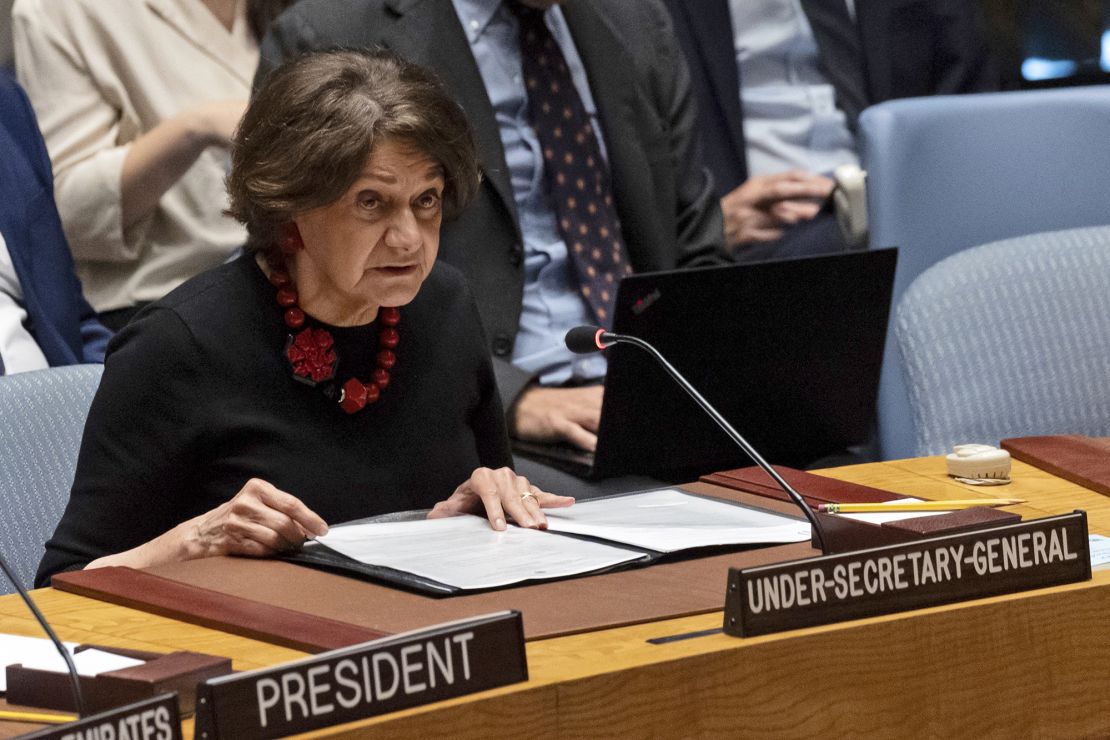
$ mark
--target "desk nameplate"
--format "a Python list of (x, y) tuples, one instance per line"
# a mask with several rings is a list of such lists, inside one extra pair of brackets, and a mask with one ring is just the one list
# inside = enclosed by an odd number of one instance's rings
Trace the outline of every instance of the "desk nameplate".
[(162, 695), (69, 722), (21, 736), (29, 740), (85, 740), (92, 737), (101, 740), (132, 738), (136, 740), (150, 738), (161, 740), (182, 740), (181, 723), (176, 692)]
[(733, 636), (750, 636), (891, 613), (1091, 579), (1086, 513), (1079, 511), (1070, 514), (852, 552), (745, 569), (730, 569), (726, 594), (724, 631)]
[(278, 737), (332, 726), (528, 680), (521, 613), (507, 611), (430, 627), (343, 648), (276, 666), (213, 679), (198, 686), (195, 737), (199, 740)]

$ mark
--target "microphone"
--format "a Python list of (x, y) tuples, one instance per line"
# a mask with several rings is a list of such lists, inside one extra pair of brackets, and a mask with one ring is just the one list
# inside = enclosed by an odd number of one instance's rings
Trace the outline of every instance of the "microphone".
[(614, 336), (602, 328), (590, 326), (579, 326), (569, 330), (565, 336), (565, 343), (568, 349), (577, 354), (586, 354), (605, 349), (615, 343)]
[(645, 351), (658, 361), (671, 376), (748, 456), (765, 472), (770, 476), (801, 510), (814, 529), (819, 549), (823, 555), (827, 553), (823, 528), (815, 513), (800, 494), (794, 490), (700, 393), (687, 381), (683, 375), (666, 360), (660, 352), (647, 342), (634, 336), (617, 334), (595, 326), (578, 326), (568, 331), (565, 337), (565, 343), (568, 349), (577, 354), (585, 354), (600, 351), (619, 343), (632, 345)]
[(61, 642), (15, 575), (2, 555), (0, 553), (0, 569), (15, 588), (38, 622), (58, 650), (66, 664), (70, 678), (75, 706), (75, 710), (79, 718), (87, 715), (77, 670), (71, 655)]

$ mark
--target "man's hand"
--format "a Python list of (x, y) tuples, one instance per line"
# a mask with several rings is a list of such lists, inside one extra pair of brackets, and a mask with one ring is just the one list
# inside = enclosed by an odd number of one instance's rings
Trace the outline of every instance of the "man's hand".
[(572, 388), (557, 388), (533, 387), (523, 393), (514, 406), (511, 422), (511, 433), (521, 440), (545, 442), (564, 441), (585, 450), (595, 451), (604, 387), (597, 385)]
[(790, 171), (784, 173), (751, 177), (721, 200), (721, 206), (724, 214), (726, 239), (730, 249), (745, 244), (773, 241), (781, 237), (786, 227), (815, 217), (835, 186), (835, 182), (830, 178), (801, 171)]

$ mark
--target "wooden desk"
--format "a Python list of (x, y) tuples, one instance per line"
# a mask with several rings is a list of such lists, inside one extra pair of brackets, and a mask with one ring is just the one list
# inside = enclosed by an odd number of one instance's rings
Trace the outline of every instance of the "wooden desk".
[[(530, 682), (315, 733), (317, 737), (340, 734), (421, 739), (450, 735), (457, 738), (698, 737), (808, 737), (818, 735), (935, 736), (1110, 736), (1110, 638), (1110, 570), (1100, 570), (1090, 582), (743, 640), (717, 634), (653, 646), (646, 639), (720, 627), (718, 613), (533, 642), (527, 645)], [(237, 670), (272, 664), (302, 655), (289, 650), (44, 588), (34, 593), (63, 639), (160, 650), (184, 648), (230, 656)], [(1018, 510), (1026, 519), (1085, 508), (1092, 533), (1110, 534), (1110, 499), (1016, 462), (1013, 485), (997, 491), (1030, 501)], [(832, 469), (823, 474), (931, 499), (966, 498), (970, 488), (946, 479), (941, 458), (926, 458)], [(38, 635), (38, 629), (15, 596), (0, 597), (0, 631)], [(0, 736), (16, 726), (0, 722)]]

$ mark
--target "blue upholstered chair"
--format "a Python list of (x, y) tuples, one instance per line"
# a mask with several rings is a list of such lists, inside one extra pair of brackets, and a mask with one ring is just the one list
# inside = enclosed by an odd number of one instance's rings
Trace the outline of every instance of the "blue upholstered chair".
[(1017, 436), (1057, 434), (1110, 435), (1110, 225), (1034, 234), (972, 248), (947, 258), (925, 271), (906, 291), (895, 311), (894, 330), (912, 410), (913, 455), (947, 453), (955, 443), (998, 443), (1000, 439)]
[[(976, 245), (1030, 233), (1110, 223), (1110, 86), (896, 100), (866, 109), (859, 122), (863, 165), (868, 172), (868, 202), (872, 247), (898, 246), (900, 250), (892, 306), (921, 272), (944, 257)], [(879, 452), (883, 459), (911, 456), (916, 451), (907, 395), (889, 333), (879, 395)]]
[[(22, 584), (30, 588), (46, 543), (60, 518), (68, 499), (85, 420), (102, 372), (102, 365), (78, 365), (54, 368), (0, 377), (0, 548)], [(15, 592), (9, 583), (0, 581), (0, 594)]]

